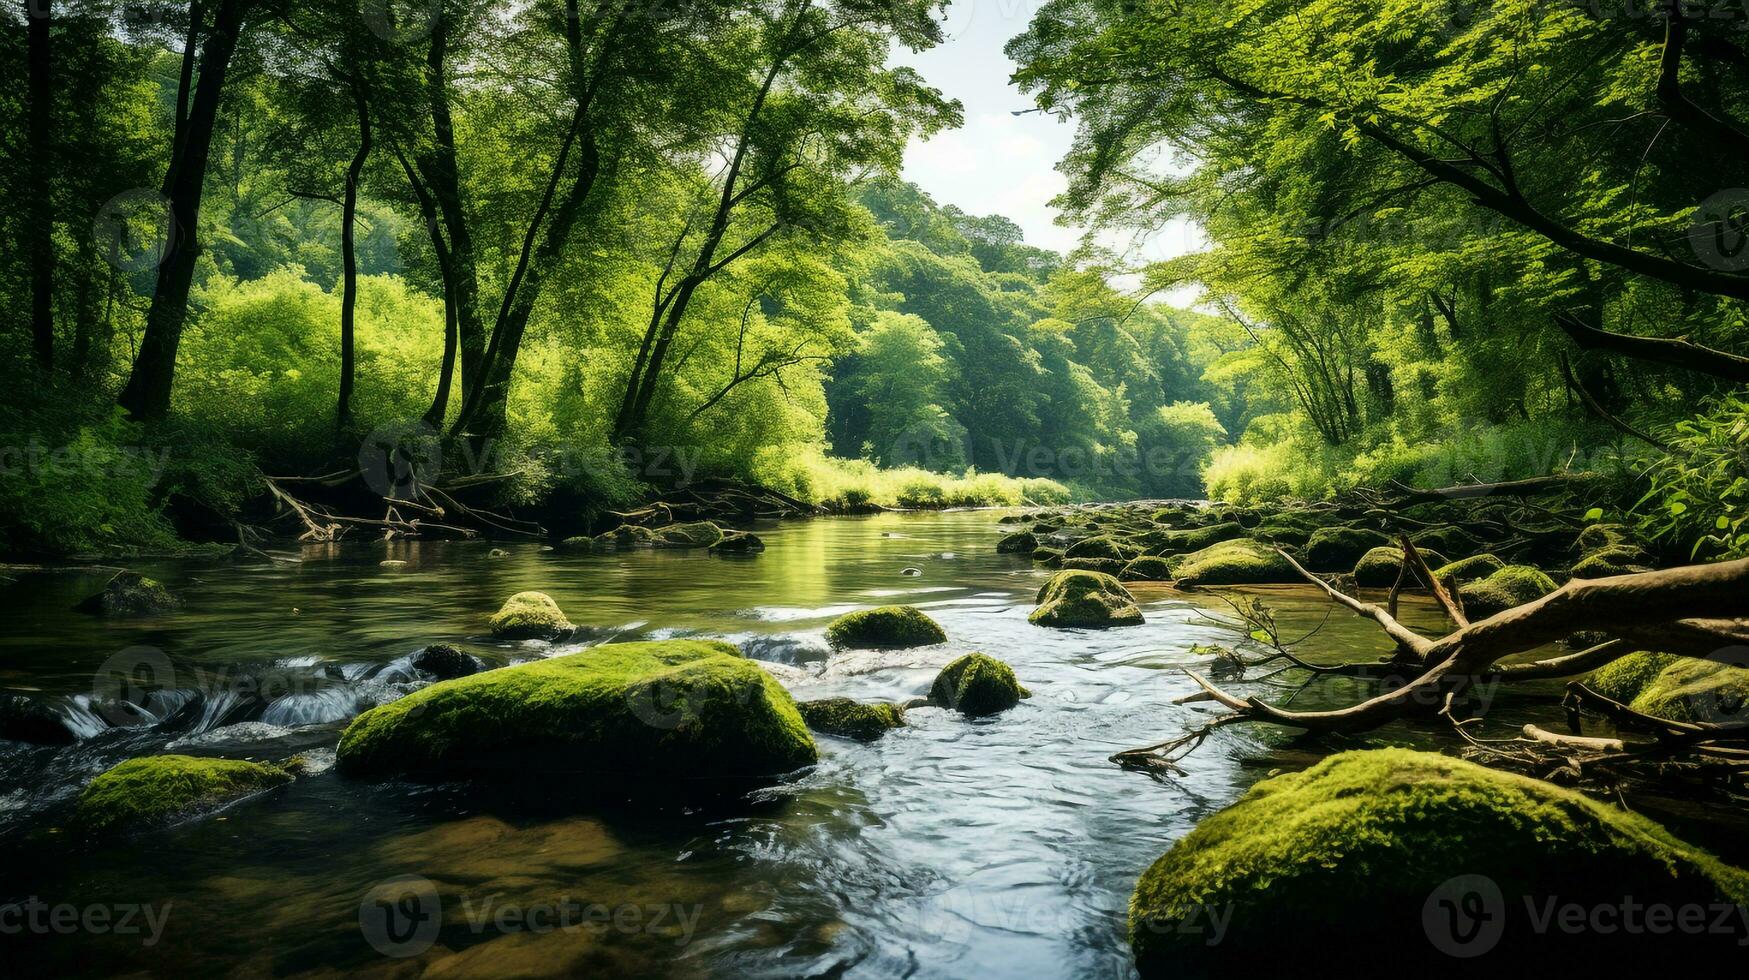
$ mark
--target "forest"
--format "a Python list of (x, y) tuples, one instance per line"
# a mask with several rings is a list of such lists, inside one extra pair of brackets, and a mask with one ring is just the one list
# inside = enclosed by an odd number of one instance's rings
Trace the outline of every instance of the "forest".
[[(0, 681), (0, 863), (0, 939), (23, 935), (27, 973), (255, 975), (1241, 976), (1292, 964), (1370, 976), (1382, 958), (1428, 973), (1648, 967), (1749, 944), (1749, 39), (1745, 0), (1044, 0), (991, 7), (960, 0), (23, 0), (0, 13)], [(918, 150), (964, 131), (978, 180), (1026, 203), (1002, 213), (954, 199)], [(42, 908), (172, 910), (144, 946), (118, 930), (32, 926)], [(1048, 181), (994, 131), (1060, 136)], [(996, 105), (966, 80), (992, 63), (1012, 68)], [(240, 918), (262, 923), (259, 944), (225, 933)], [(566, 919), (585, 892), (597, 927)], [(1193, 247), (1147, 248), (1190, 228)]]

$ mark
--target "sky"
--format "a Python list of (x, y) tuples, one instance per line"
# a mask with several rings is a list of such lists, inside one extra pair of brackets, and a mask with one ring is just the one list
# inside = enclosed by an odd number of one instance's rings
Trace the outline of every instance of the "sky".
[[(928, 82), (964, 105), (965, 125), (925, 141), (915, 140), (907, 151), (903, 175), (942, 204), (952, 204), (973, 215), (1001, 214), (1019, 224), (1029, 244), (1066, 252), (1078, 245), (1084, 229), (1056, 225), (1057, 212), (1048, 202), (1067, 187), (1067, 179), (1054, 168), (1073, 142), (1074, 124), (1042, 113), (1012, 114), (1034, 107), (1030, 97), (1007, 82), (1015, 67), (1002, 50), (1008, 39), (1022, 32), (1044, 0), (953, 0), (942, 25), (947, 41), (920, 54), (896, 48), (891, 63), (915, 67)], [(1202, 248), (1202, 238), (1186, 223), (1174, 223), (1139, 244), (1134, 257), (1159, 259)], [(1126, 251), (1132, 243), (1132, 234), (1111, 232), (1099, 235), (1100, 244)]]

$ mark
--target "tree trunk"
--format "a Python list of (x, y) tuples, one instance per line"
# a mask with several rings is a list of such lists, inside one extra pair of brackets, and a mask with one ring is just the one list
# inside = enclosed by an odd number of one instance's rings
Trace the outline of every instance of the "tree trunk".
[(54, 281), (53, 210), (51, 195), (51, 177), (56, 165), (51, 138), (52, 98), (51, 79), (51, 36), (52, 0), (25, 0), (27, 39), (30, 162), (28, 166), (31, 219), (28, 224), (31, 277), (31, 324), (34, 358), (44, 374), (52, 370), (54, 361), (53, 286)]
[(173, 227), (165, 258), (159, 268), (144, 333), (129, 379), (117, 402), (137, 419), (158, 419), (168, 413), (177, 349), (186, 319), (188, 297), (199, 252), (198, 225), (200, 203), (217, 114), (230, 61), (240, 35), (249, 0), (224, 0), (218, 7), (200, 59), (199, 76), (187, 122), (183, 146), (169, 182), (170, 213)]
[(420, 163), (448, 235), (451, 267), (449, 287), (455, 301), (463, 399), (470, 397), (473, 388), (482, 381), (486, 342), (484, 327), (480, 316), (475, 247), (462, 201), (452, 115), (449, 103), (446, 72), (448, 22), (439, 4), (427, 61), (427, 83), (435, 149)]
[(372, 147), (372, 138), (368, 104), (358, 80), (352, 85), (359, 126), (359, 145), (346, 173), (342, 221), (343, 281), (340, 324), (341, 360), (336, 423), (339, 430), (343, 432), (351, 428), (353, 421), (351, 406), (355, 372), (355, 314), (357, 294), (357, 267), (355, 241), (355, 226), (358, 186)]

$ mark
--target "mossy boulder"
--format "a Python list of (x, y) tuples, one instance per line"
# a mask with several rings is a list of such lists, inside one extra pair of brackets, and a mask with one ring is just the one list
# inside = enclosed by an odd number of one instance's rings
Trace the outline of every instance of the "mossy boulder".
[(1139, 555), (1139, 549), (1134, 546), (1111, 535), (1095, 535), (1075, 543), (1065, 550), (1065, 559), (1090, 558), (1126, 561)]
[(538, 591), (524, 591), (511, 596), (489, 620), (489, 627), (493, 636), (504, 639), (551, 639), (567, 633), (576, 627), (565, 617), (559, 606), (550, 596)]
[(420, 651), (413, 657), (411, 664), (414, 668), (433, 675), (442, 681), (470, 675), (480, 670), (480, 664), (465, 652), (446, 644), (433, 644)]
[(1153, 556), (1143, 556), (1135, 559), (1124, 566), (1118, 576), (1122, 581), (1166, 581), (1172, 579), (1170, 563), (1167, 559)]
[(1065, 570), (1053, 575), (1041, 588), (1037, 596), (1038, 607), (1029, 616), (1029, 623), (1056, 628), (1102, 628), (1141, 625), (1143, 618), (1134, 598), (1116, 577), (1102, 572), (1079, 570)]
[(1327, 572), (1348, 570), (1371, 549), (1390, 545), (1390, 539), (1382, 533), (1364, 528), (1338, 526), (1320, 528), (1311, 535), (1306, 544), (1304, 564), (1313, 571)]
[(1721, 661), (1643, 652), (1632, 654), (1597, 670), (1585, 680), (1588, 687), (1641, 713), (1682, 722), (1736, 725), (1749, 723), (1749, 669), (1744, 662)]
[(1440, 579), (1441, 583), (1449, 588), (1454, 585), (1484, 579), (1507, 566), (1504, 561), (1490, 553), (1485, 553), (1450, 562), (1439, 566), (1434, 566), (1435, 575)]
[(180, 605), (180, 599), (158, 581), (134, 572), (123, 570), (115, 574), (106, 584), (103, 590), (83, 600), (74, 607), (77, 611), (108, 617), (123, 617), (156, 615), (175, 609)]
[[(1404, 555), (1402, 548), (1392, 546), (1385, 546), (1369, 550), (1355, 565), (1353, 570), (1356, 586), (1372, 588), (1393, 586), (1397, 580)], [(1419, 552), (1430, 569), (1436, 569), (1449, 563), (1437, 552), (1417, 547)], [(1412, 574), (1405, 587), (1421, 587), (1419, 577)]]
[(981, 716), (999, 713), (1015, 706), (1021, 698), (1032, 696), (1019, 683), (1013, 669), (1005, 662), (981, 653), (974, 652), (957, 658), (944, 667), (933, 683), (929, 696), (932, 703), (972, 716)]
[(669, 524), (654, 530), (651, 544), (658, 548), (688, 549), (695, 548), (709, 548), (718, 544), (724, 537), (724, 531), (713, 523), (708, 521)]
[(1617, 545), (1600, 549), (1587, 554), (1571, 567), (1570, 572), (1574, 578), (1601, 578), (1650, 571), (1650, 558), (1644, 550), (1632, 545)]
[(1205, 526), (1175, 530), (1147, 532), (1137, 537), (1137, 541), (1151, 556), (1168, 557), (1202, 550), (1220, 542), (1241, 538), (1246, 534), (1245, 528), (1236, 522), (1226, 521)]
[[(1380, 749), (1337, 754), (1306, 771), (1264, 780), (1229, 808), (1204, 820), (1141, 875), (1130, 903), (1130, 933), (1137, 969), (1145, 977), (1269, 975), (1288, 962), (1310, 975), (1351, 974), (1360, 961), (1389, 962), (1391, 974), (1451, 976), (1456, 954), (1488, 954), (1476, 964), (1526, 976), (1532, 966), (1615, 971), (1613, 957), (1661, 943), (1657, 935), (1535, 929), (1532, 917), (1551, 904), (1620, 908), (1627, 899), (1644, 907), (1731, 904), (1749, 899), (1749, 875), (1670, 835), (1648, 819), (1551, 784), (1433, 753)], [(1474, 898), (1478, 880), (1490, 918), (1453, 923), (1441, 903)], [(1494, 920), (1490, 952), (1468, 927)], [(1680, 948), (1705, 943), (1700, 936), (1667, 935)], [(1733, 935), (1718, 938), (1721, 948), (1737, 941)]]
[(940, 625), (916, 607), (905, 605), (891, 605), (844, 614), (827, 626), (826, 638), (834, 649), (893, 649), (923, 646), (945, 642), (947, 638)]
[(292, 781), (293, 775), (281, 767), (248, 761), (192, 757), (184, 755), (159, 755), (129, 759), (109, 769), (91, 782), (76, 801), (72, 822), (86, 833), (109, 835), (150, 831), (223, 806), (234, 801)]
[(358, 715), (340, 738), (337, 762), (342, 773), (363, 778), (396, 775), (528, 775), (582, 772), (632, 782), (701, 776), (729, 779), (766, 779), (815, 763), (817, 750), (791, 696), (768, 674), (726, 642), (671, 640), (603, 645), (574, 654), (507, 667), (433, 685)]
[(713, 553), (745, 555), (761, 553), (766, 549), (762, 539), (750, 532), (729, 530), (724, 532), (720, 540), (715, 545), (709, 546)]
[(1317, 530), (1316, 526), (1304, 526), (1299, 524), (1276, 521), (1265, 521), (1250, 531), (1250, 536), (1258, 541), (1297, 548), (1304, 546), (1312, 534)]
[(1533, 601), (1555, 590), (1557, 586), (1549, 576), (1534, 567), (1522, 565), (1508, 565), (1480, 580), (1460, 587), (1460, 593), (1466, 615), (1473, 621), (1489, 617), (1506, 609)]
[[(1483, 551), (1483, 544), (1473, 535), (1463, 528), (1455, 525), (1446, 525), (1413, 532), (1410, 537), (1419, 550), (1434, 551), (1449, 555), (1473, 555)], [(1439, 567), (1434, 563), (1429, 561), (1430, 567)]]
[(1034, 562), (1053, 568), (1061, 566), (1064, 560), (1064, 553), (1062, 549), (1045, 547), (1041, 547), (1033, 551), (1031, 557)]
[(631, 548), (652, 546), (656, 535), (650, 528), (634, 525), (622, 525), (591, 538), (591, 549), (597, 551), (610, 551)]
[(997, 553), (1010, 554), (1008, 553), (1028, 554), (1036, 550), (1039, 545), (1037, 535), (1027, 531), (1018, 531), (1006, 535), (997, 542), (996, 549)]
[(1172, 574), (1181, 587), (1248, 584), (1293, 583), (1304, 581), (1303, 577), (1270, 545), (1246, 539), (1224, 541), (1197, 552), (1172, 559)]
[(846, 697), (834, 697), (829, 699), (800, 702), (798, 708), (807, 725), (815, 731), (862, 741), (873, 741), (889, 730), (905, 726), (904, 713), (900, 706), (889, 703), (868, 703), (858, 702)]
[(1065, 558), (1061, 563), (1060, 567), (1066, 569), (1094, 571), (1116, 577), (1122, 574), (1129, 563), (1121, 559), (1093, 558)]

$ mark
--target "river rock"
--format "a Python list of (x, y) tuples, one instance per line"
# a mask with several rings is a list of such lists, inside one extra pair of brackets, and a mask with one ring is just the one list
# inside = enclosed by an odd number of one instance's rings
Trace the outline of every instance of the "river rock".
[(605, 645), (573, 654), (498, 669), (432, 685), (357, 716), (341, 737), (337, 759), (341, 772), (351, 776), (574, 773), (581, 771), (632, 782), (692, 777), (765, 780), (815, 763), (816, 747), (790, 695), (768, 674), (726, 642), (671, 640)]
[(1185, 588), (1216, 585), (1289, 583), (1304, 582), (1304, 577), (1271, 546), (1247, 539), (1235, 539), (1221, 542), (1197, 552), (1171, 559), (1172, 573), (1179, 586)]
[[(1711, 940), (1728, 949), (1738, 936), (1650, 935), (1644, 930), (1536, 929), (1533, 918), (1551, 905), (1620, 909), (1628, 899), (1640, 907), (1736, 904), (1749, 900), (1749, 875), (1678, 839), (1644, 817), (1550, 784), (1434, 753), (1378, 749), (1338, 754), (1305, 771), (1264, 780), (1228, 809), (1206, 819), (1142, 874), (1130, 903), (1130, 934), (1137, 968), (1143, 977), (1269, 976), (1291, 961), (1305, 975), (1364, 975), (1357, 962), (1387, 962), (1392, 976), (1452, 976), (1459, 961), (1465, 975), (1617, 975), (1624, 953), (1643, 963), (1649, 946), (1691, 952)], [(1459, 920), (1451, 914), (1473, 906), (1488, 914)]]
[(415, 655), (411, 662), (414, 668), (436, 676), (440, 681), (470, 675), (480, 670), (480, 665), (475, 659), (457, 648), (446, 644), (432, 644)]
[(671, 524), (655, 529), (652, 541), (653, 546), (660, 548), (688, 549), (693, 548), (709, 548), (719, 543), (724, 538), (724, 532), (714, 523), (707, 521)]
[(1502, 560), (1490, 553), (1486, 553), (1457, 560), (1435, 568), (1435, 575), (1447, 589), (1469, 582), (1484, 579), (1507, 566)]
[(1133, 596), (1115, 577), (1100, 572), (1080, 570), (1065, 570), (1055, 574), (1041, 588), (1037, 596), (1038, 607), (1029, 615), (1029, 622), (1041, 626), (1056, 628), (1102, 628), (1140, 625), (1144, 620)]
[(1741, 653), (1734, 659), (1711, 660), (1642, 651), (1620, 659), (1592, 673), (1585, 681), (1588, 688), (1642, 713), (1681, 722), (1738, 725), (1749, 723), (1749, 663)]
[(154, 830), (292, 781), (293, 775), (281, 767), (247, 761), (172, 755), (155, 755), (127, 760), (101, 774), (84, 789), (75, 805), (73, 823), (82, 830), (93, 835), (127, 834)]
[(957, 658), (944, 667), (933, 682), (929, 697), (930, 702), (972, 716), (992, 715), (1013, 708), (1022, 697), (1032, 696), (1019, 683), (1013, 669), (1005, 662), (981, 653), (974, 652)]
[(552, 639), (576, 629), (565, 617), (556, 602), (544, 593), (536, 591), (524, 591), (510, 597), (488, 623), (493, 636), (505, 639)]
[(845, 696), (819, 700), (800, 702), (798, 708), (808, 727), (819, 732), (864, 741), (873, 741), (889, 730), (904, 726), (904, 712), (900, 706), (889, 703), (861, 703)]
[(66, 719), (39, 700), (22, 695), (4, 694), (0, 696), (0, 739), (39, 745), (66, 745), (76, 741), (77, 736), (68, 726)]
[(1038, 537), (1029, 531), (1018, 531), (1006, 535), (997, 542), (996, 549), (997, 553), (1008, 554), (1012, 553), (1029, 554), (1038, 548)]
[(826, 629), (827, 640), (834, 649), (897, 649), (928, 645), (945, 642), (947, 638), (939, 624), (915, 607), (906, 605), (890, 605), (846, 614), (835, 619)]
[(612, 551), (626, 548), (647, 547), (654, 543), (655, 533), (648, 528), (635, 525), (622, 525), (591, 538), (590, 549), (596, 551)]
[[(1357, 586), (1371, 588), (1389, 587), (1395, 585), (1401, 569), (1404, 553), (1401, 548), (1394, 546), (1384, 546), (1369, 550), (1354, 566), (1353, 575)], [(1429, 569), (1436, 569), (1448, 564), (1447, 559), (1438, 552), (1418, 547), (1417, 550)], [(1411, 571), (1405, 583), (1405, 588), (1425, 588), (1415, 570)]]
[(124, 617), (154, 615), (170, 611), (180, 605), (179, 598), (155, 580), (125, 569), (117, 573), (111, 578), (102, 591), (83, 600), (74, 607), (78, 611), (108, 617)]
[(1390, 545), (1390, 539), (1383, 534), (1369, 529), (1338, 526), (1320, 528), (1311, 535), (1306, 544), (1304, 564), (1313, 571), (1327, 572), (1348, 570), (1371, 549)]
[(709, 549), (718, 554), (755, 554), (765, 551), (765, 544), (755, 533), (731, 530), (723, 532), (723, 537)]
[(1461, 587), (1460, 594), (1465, 613), (1472, 622), (1489, 617), (1506, 609), (1533, 601), (1555, 590), (1557, 585), (1546, 574), (1535, 568), (1523, 565), (1508, 565), (1494, 572), (1484, 579)]

